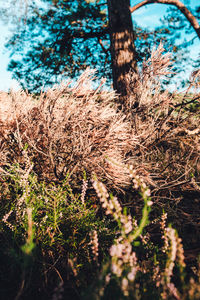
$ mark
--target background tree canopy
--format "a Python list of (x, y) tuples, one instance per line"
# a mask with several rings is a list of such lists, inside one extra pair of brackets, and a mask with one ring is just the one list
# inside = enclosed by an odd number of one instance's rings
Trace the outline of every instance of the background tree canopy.
[[(108, 12), (107, 1), (103, 0), (49, 0), (31, 1), (9, 0), (6, 7), (1, 7), (1, 13), (7, 21), (12, 19), (14, 32), (11, 38), (7, 42), (6, 46), (11, 55), (12, 59), (7, 69), (13, 73), (13, 77), (19, 81), (23, 88), (27, 88), (30, 91), (39, 91), (42, 86), (46, 87), (60, 81), (63, 77), (68, 76), (75, 77), (88, 66), (97, 69), (99, 77), (105, 77), (111, 80), (111, 52), (109, 31), (108, 24)], [(187, 34), (195, 30), (177, 7), (169, 5), (167, 16), (162, 16), (162, 26), (158, 27), (153, 31), (139, 27), (134, 20), (134, 13), (132, 14), (133, 20), (133, 27), (135, 35), (136, 59), (139, 65), (143, 58), (147, 58), (153, 46), (157, 45), (163, 40), (164, 46), (167, 51), (173, 51), (173, 57), (176, 61), (176, 71), (179, 72), (184, 60), (189, 59), (187, 55), (187, 46), (193, 42), (197, 35), (191, 40), (184, 40), (180, 43), (181, 34)], [(192, 10), (189, 6), (190, 0), (183, 1), (197, 19), (200, 19), (200, 6), (198, 5)], [(120, 1), (122, 6), (130, 1)], [(131, 1), (131, 5), (136, 4), (136, 1)], [(160, 1), (149, 1), (147, 4)], [(196, 61), (196, 67), (200, 63)], [(13, 12), (9, 11), (12, 6)]]

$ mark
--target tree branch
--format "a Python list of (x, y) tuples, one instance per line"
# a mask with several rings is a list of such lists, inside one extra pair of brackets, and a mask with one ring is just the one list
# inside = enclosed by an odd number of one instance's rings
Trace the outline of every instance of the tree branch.
[(199, 38), (200, 40), (200, 26), (197, 20), (193, 14), (190, 11), (181, 1), (177, 0), (143, 0), (143, 1), (130, 8), (131, 13), (132, 13), (141, 7), (145, 6), (146, 5), (158, 3), (156, 4), (166, 4), (176, 6), (184, 15), (190, 23), (194, 30), (196, 31), (197, 35)]
[(103, 46), (103, 42), (101, 38), (98, 38), (98, 41), (100, 45), (102, 48), (102, 49), (106, 55), (107, 57), (108, 55), (109, 49), (106, 49), (104, 45)]
[(193, 99), (187, 102), (177, 103), (179, 104), (174, 105), (175, 108), (180, 107), (182, 107), (192, 103), (199, 99), (200, 99), (200, 96), (198, 96)]

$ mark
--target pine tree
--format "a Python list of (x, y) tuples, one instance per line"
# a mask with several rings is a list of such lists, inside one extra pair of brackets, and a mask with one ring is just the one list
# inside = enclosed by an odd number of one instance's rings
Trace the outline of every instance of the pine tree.
[[(128, 72), (137, 70), (137, 66), (144, 57), (148, 57), (151, 47), (163, 40), (167, 50), (172, 50), (178, 56), (180, 48), (183, 53), (183, 46), (176, 44), (176, 40), (181, 30), (194, 31), (199, 38), (199, 25), (198, 21), (200, 6), (196, 6), (196, 11), (185, 8), (189, 0), (183, 0), (184, 4), (178, 0), (141, 0), (137, 5), (130, 7), (130, 0), (44, 0), (28, 2), (20, 0), (7, 0), (11, 7), (2, 7), (0, 12), (8, 22), (13, 14), (13, 20), (15, 32), (8, 41), (6, 46), (12, 57), (8, 70), (13, 72), (13, 77), (21, 82), (22, 86), (30, 91), (39, 91), (42, 86), (46, 87), (60, 81), (65, 76), (75, 77), (88, 66), (97, 69), (99, 77), (103, 76), (109, 79), (113, 78), (113, 87), (122, 97), (127, 97), (129, 93)], [(167, 17), (163, 18), (163, 25), (153, 31), (143, 29), (132, 23), (134, 16), (134, 11), (145, 5), (153, 4), (156, 3), (168, 4), (169, 8)], [(20, 15), (16, 16), (20, 5), (26, 9)], [(133, 12), (133, 18), (130, 17)]]

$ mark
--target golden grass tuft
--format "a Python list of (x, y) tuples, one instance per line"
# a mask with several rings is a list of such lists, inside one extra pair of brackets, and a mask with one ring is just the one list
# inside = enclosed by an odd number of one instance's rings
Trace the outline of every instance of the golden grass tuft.
[[(27, 151), (30, 159), (34, 164), (34, 170), (41, 180), (62, 180), (69, 172), (71, 178), (75, 180), (75, 187), (81, 177), (84, 169), (89, 177), (94, 172), (109, 184), (116, 188), (129, 184), (129, 179), (128, 174), (122, 165), (126, 159), (127, 153), (131, 151), (137, 141), (137, 137), (132, 135), (131, 129), (122, 112), (117, 111), (117, 107), (114, 101), (114, 92), (87, 89), (91, 84), (91, 73), (93, 76), (93, 71), (87, 69), (86, 72), (82, 75), (74, 88), (70, 88), (69, 84), (59, 86), (51, 89), (36, 98), (23, 92), (13, 93), (9, 95), (4, 94), (0, 103), (6, 103), (1, 108), (2, 113), (1, 120), (1, 136), (0, 140), (1, 150), (0, 162), (2, 167), (8, 164), (16, 163), (25, 164), (25, 160), (23, 154), (23, 149), (28, 145)], [(116, 160), (118, 164), (111, 163), (108, 159)]]

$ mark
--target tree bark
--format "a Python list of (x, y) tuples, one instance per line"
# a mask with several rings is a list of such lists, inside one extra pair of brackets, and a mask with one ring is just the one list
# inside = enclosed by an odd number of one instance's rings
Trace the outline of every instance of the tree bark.
[(113, 79), (113, 88), (120, 94), (120, 98), (122, 101), (130, 95), (129, 74), (130, 71), (137, 72), (137, 63), (135, 47), (134, 43), (135, 39), (135, 33), (134, 35), (133, 25), (131, 17), (130, 6), (130, 0), (108, 0), (109, 26), (111, 46), (112, 71)]
[(182, 12), (196, 32), (196, 33), (200, 40), (200, 26), (196, 18), (182, 2), (178, 0), (145, 0), (143, 1), (142, 1), (131, 8), (130, 9), (131, 13), (133, 13), (133, 12), (141, 7), (146, 5), (158, 3), (159, 4), (166, 4), (175, 6)]

